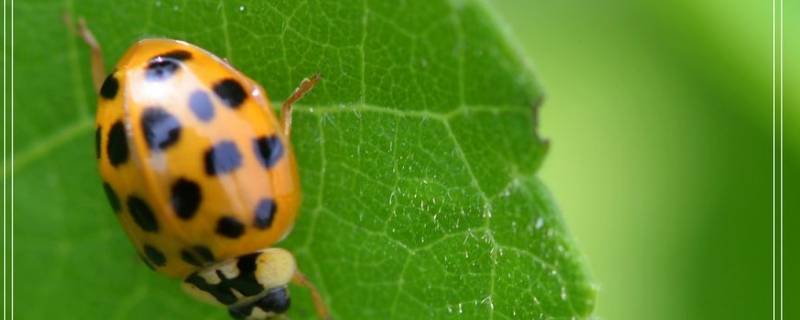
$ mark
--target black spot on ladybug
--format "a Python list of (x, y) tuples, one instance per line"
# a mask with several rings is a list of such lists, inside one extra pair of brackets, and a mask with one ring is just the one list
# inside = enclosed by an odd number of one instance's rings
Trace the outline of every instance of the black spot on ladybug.
[(143, 247), (145, 255), (152, 264), (156, 266), (164, 266), (166, 263), (166, 258), (163, 253), (154, 247), (146, 244)]
[(246, 93), (244, 89), (240, 83), (233, 79), (224, 79), (213, 86), (213, 90), (226, 106), (233, 108), (238, 108), (246, 98)]
[(183, 50), (175, 50), (159, 55), (150, 60), (154, 60), (158, 58), (158, 57), (175, 59), (176, 60), (185, 61), (191, 59), (192, 56), (190, 52)]
[(106, 150), (110, 162), (112, 166), (116, 167), (126, 162), (128, 158), (128, 147), (125, 127), (121, 120), (114, 123), (109, 131), (108, 136)]
[(175, 117), (160, 107), (150, 107), (143, 112), (141, 118), (141, 125), (148, 147), (152, 150), (164, 150), (177, 142), (180, 137), (181, 129), (181, 124)]
[(155, 266), (146, 258), (140, 253), (138, 255), (142, 262), (150, 269), (155, 271)]
[(260, 201), (255, 210), (255, 226), (261, 229), (265, 229), (270, 227), (274, 219), (275, 212), (277, 211), (277, 207), (274, 201), (268, 198), (265, 198)]
[(119, 81), (115, 78), (113, 73), (108, 75), (101, 86), (100, 91), (100, 96), (104, 98), (109, 100), (113, 99), (116, 95), (118, 91), (119, 87)]
[(222, 141), (213, 146), (205, 152), (204, 160), (205, 164), (205, 172), (209, 175), (223, 174), (237, 169), (241, 164), (241, 155), (236, 145), (233, 141)]
[(200, 245), (195, 246), (191, 248), (200, 258), (206, 262), (210, 263), (215, 261), (214, 256), (212, 252), (208, 247)]
[(201, 190), (199, 184), (184, 178), (180, 178), (172, 185), (171, 192), (171, 203), (174, 210), (181, 219), (186, 220), (191, 219), (195, 214), (200, 205), (201, 197)]
[(230, 216), (224, 216), (218, 220), (216, 229), (216, 233), (225, 237), (234, 239), (240, 237), (244, 232), (244, 226), (239, 220), (234, 217)]
[(102, 132), (101, 127), (97, 127), (96, 129), (95, 140), (95, 144), (96, 158), (98, 159), (100, 158), (101, 140), (101, 134), (102, 136), (101, 130)]
[(181, 250), (181, 257), (183, 261), (189, 264), (199, 267), (209, 264), (214, 262), (214, 258), (212, 252), (207, 247), (200, 245), (189, 248)]
[(185, 249), (184, 249), (180, 251), (181, 259), (188, 264), (190, 264), (194, 266), (201, 267), (202, 263), (197, 260), (192, 253)]
[(175, 73), (176, 73), (180, 65), (180, 60), (168, 57), (158, 56), (149, 61), (145, 71), (145, 79), (149, 81), (161, 81), (169, 78)]
[(189, 105), (190, 109), (198, 119), (207, 122), (213, 118), (214, 112), (213, 105), (210, 98), (206, 92), (202, 90), (196, 90), (189, 96)]
[(254, 139), (255, 154), (262, 165), (266, 168), (270, 168), (280, 159), (284, 152), (282, 143), (277, 135), (273, 135), (269, 136), (265, 136)]
[(114, 212), (119, 212), (120, 210), (120, 202), (118, 197), (109, 184), (104, 182), (103, 184), (103, 188), (106, 196)]
[(158, 224), (151, 208), (143, 199), (135, 196), (129, 196), (127, 200), (127, 207), (134, 221), (143, 231), (154, 232), (158, 231)]

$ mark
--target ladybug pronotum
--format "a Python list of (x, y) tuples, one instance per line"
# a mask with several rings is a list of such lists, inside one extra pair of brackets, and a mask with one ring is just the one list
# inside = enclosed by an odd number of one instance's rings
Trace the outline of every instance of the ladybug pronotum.
[(92, 73), (94, 84), (99, 93), (96, 120), (96, 155), (104, 190), (118, 219), (145, 264), (159, 273), (184, 279), (182, 285), (189, 294), (203, 301), (225, 306), (233, 317), (239, 319), (270, 319), (286, 313), (290, 303), (288, 288), (290, 282), (310, 289), (317, 313), (322, 318), (328, 318), (328, 312), (317, 290), (300, 272), (291, 252), (271, 246), (288, 235), (294, 223), (300, 202), (300, 186), (295, 159), (289, 139), (291, 126), (291, 105), (312, 88), (319, 78), (315, 76), (304, 80), (291, 97), (282, 105), (281, 120), (277, 119), (264, 89), (225, 61), (205, 50), (183, 41), (167, 39), (146, 39), (136, 42), (121, 58), (112, 72), (106, 76), (100, 46), (81, 20), (79, 33), (92, 50)]

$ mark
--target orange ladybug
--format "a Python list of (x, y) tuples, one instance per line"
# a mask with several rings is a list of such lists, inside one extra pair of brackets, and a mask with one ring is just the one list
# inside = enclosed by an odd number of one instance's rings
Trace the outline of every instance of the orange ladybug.
[(257, 83), (208, 51), (183, 41), (168, 39), (146, 39), (136, 42), (121, 58), (112, 72), (106, 76), (100, 46), (81, 20), (78, 29), (84, 41), (91, 47), (94, 84), (99, 93), (96, 117), (96, 155), (105, 193), (122, 226), (145, 264), (154, 270), (169, 276), (183, 278), (183, 287), (191, 295), (204, 301), (225, 306), (233, 317), (239, 319), (270, 319), (285, 313), (290, 305), (288, 283), (292, 282), (310, 289), (319, 317), (328, 319), (328, 312), (318, 292), (297, 268), (293, 255), (286, 250), (270, 247), (290, 234), (298, 211), (301, 195), (297, 166), (289, 137), (291, 128), (291, 106), (316, 84), (318, 76), (305, 79), (282, 107), (280, 120), (275, 116), (265, 90)]

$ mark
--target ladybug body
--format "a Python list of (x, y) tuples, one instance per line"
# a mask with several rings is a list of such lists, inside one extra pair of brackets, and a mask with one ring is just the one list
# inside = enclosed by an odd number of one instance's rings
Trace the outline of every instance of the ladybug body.
[(293, 282), (311, 289), (319, 315), (326, 318), (327, 313), (316, 290), (298, 271), (293, 256), (286, 250), (270, 247), (288, 235), (295, 221), (301, 197), (297, 167), (289, 138), (290, 104), (311, 88), (317, 79), (305, 80), (298, 91), (283, 105), (282, 119), (277, 119), (264, 89), (225, 61), (198, 47), (182, 41), (166, 39), (145, 39), (134, 44), (122, 57), (113, 71), (102, 80), (102, 55), (91, 33), (81, 23), (81, 34), (93, 50), (94, 79), (99, 92), (96, 120), (96, 143), (97, 159), (104, 190), (119, 221), (145, 264), (159, 273), (184, 279), (183, 286), (189, 294), (202, 300), (226, 306), (235, 318), (268, 319), (286, 311), (289, 306), (288, 283)]
[(294, 222), (300, 199), (299, 181), (293, 154), (262, 88), (224, 62), (201, 49), (180, 41), (156, 39), (146, 39), (138, 42), (126, 53), (102, 85), (96, 120), (100, 149), (98, 161), (101, 175), (112, 203), (118, 201), (118, 216), (123, 227), (147, 263), (157, 271), (172, 276), (185, 277), (199, 266), (253, 252), (268, 247), (287, 234)]

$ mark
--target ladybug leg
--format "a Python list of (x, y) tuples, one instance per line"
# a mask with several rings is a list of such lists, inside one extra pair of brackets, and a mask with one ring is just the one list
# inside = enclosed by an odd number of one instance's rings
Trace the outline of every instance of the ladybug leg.
[(292, 105), (302, 98), (307, 93), (312, 89), (321, 78), (319, 74), (315, 74), (310, 77), (303, 79), (300, 84), (289, 98), (283, 102), (281, 109), (281, 125), (287, 138), (290, 138), (292, 119)]
[(84, 41), (90, 48), (91, 54), (92, 77), (94, 86), (98, 93), (106, 76), (102, 51), (100, 46), (93, 34), (88, 28), (84, 19), (80, 18), (78, 22), (78, 33)]
[(326, 306), (319, 292), (315, 286), (306, 278), (304, 274), (297, 270), (293, 277), (292, 282), (299, 286), (304, 287), (310, 290), (311, 296), (319, 319), (328, 320), (332, 319)]

